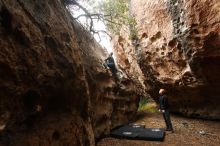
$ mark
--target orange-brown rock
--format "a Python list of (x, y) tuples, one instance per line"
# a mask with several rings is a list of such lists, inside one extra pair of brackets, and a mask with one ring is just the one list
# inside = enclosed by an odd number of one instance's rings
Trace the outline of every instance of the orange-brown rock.
[(182, 113), (190, 116), (214, 119), (220, 119), (220, 102), (219, 98), (220, 92), (220, 38), (220, 0), (190, 0), (186, 1), (180, 0), (153, 0), (131, 0), (131, 13), (136, 18), (139, 43), (135, 45), (135, 48), (139, 65), (145, 77), (145, 83), (148, 93), (157, 100), (159, 88), (166, 88), (168, 91), (171, 110), (174, 112)]
[(112, 41), (113, 45), (114, 52), (117, 59), (118, 68), (119, 68), (124, 71), (124, 76), (125, 76), (133, 80), (137, 86), (137, 92), (142, 95), (146, 95), (145, 91), (144, 78), (144, 77), (141, 70), (139, 65), (138, 65), (136, 52), (133, 48), (132, 42), (126, 41), (130, 38), (129, 37), (125, 32), (123, 33), (122, 31), (123, 35), (124, 36), (115, 36)]
[(72, 19), (60, 0), (0, 0), (0, 100), (0, 145), (26, 146), (46, 145), (66, 145), (76, 146), (85, 145), (95, 145), (95, 138), (108, 133), (110, 129), (123, 123), (127, 123), (135, 115), (137, 108), (138, 96), (135, 83), (129, 78), (123, 77), (119, 86), (115, 81), (110, 72), (105, 69), (102, 65), (103, 61), (106, 57), (106, 52), (98, 45), (89, 32), (85, 31), (82, 26)]

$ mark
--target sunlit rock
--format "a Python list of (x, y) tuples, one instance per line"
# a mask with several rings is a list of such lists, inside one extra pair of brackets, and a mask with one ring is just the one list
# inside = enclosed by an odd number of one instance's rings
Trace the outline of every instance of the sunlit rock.
[(147, 92), (156, 100), (158, 96), (158, 89), (162, 87), (167, 89), (171, 108), (172, 111), (195, 117), (198, 117), (214, 119), (220, 119), (220, 102), (219, 98), (220, 90), (220, 37), (220, 0), (215, 0), (211, 1), (205, 0), (194, 1), (194, 0), (185, 1), (179, 0), (173, 0), (169, 1), (159, 0), (154, 1), (150, 0), (131, 0), (131, 12), (137, 22), (138, 37), (140, 42), (138, 56), (137, 61), (145, 78), (144, 82), (147, 88)]

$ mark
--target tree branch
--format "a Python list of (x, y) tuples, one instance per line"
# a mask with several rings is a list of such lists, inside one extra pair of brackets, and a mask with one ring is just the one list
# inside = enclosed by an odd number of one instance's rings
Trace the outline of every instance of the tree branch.
[[(78, 16), (75, 18), (73, 19), (77, 19), (77, 20), (82, 17), (86, 17), (87, 18), (86, 20), (86, 24), (87, 24), (89, 28), (89, 31), (94, 34), (97, 34), (100, 40), (101, 40), (100, 33), (105, 33), (112, 41), (112, 37), (111, 36), (107, 31), (103, 30), (95, 30), (93, 27), (94, 23), (93, 20), (96, 19), (102, 21), (104, 24), (105, 22), (105, 21), (118, 25), (122, 25), (118, 23), (113, 21), (112, 16), (111, 14), (105, 15), (97, 13), (91, 13), (85, 8), (81, 5), (75, 0), (64, 0), (61, 2), (63, 2), (65, 6), (73, 5), (78, 7), (79, 9), (83, 10), (85, 14), (82, 14)], [(90, 21), (90, 24), (88, 25), (88, 21), (87, 19), (91, 20)], [(106, 19), (106, 17), (110, 17), (110, 19)]]

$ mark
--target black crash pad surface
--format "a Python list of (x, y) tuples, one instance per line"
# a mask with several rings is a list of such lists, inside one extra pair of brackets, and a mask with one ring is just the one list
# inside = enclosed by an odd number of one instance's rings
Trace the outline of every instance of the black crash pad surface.
[(164, 137), (164, 129), (158, 128), (146, 128), (143, 126), (134, 124), (130, 124), (128, 125), (122, 126), (111, 131), (111, 136), (115, 137), (116, 138), (122, 138), (131, 139), (144, 140), (161, 141), (163, 141)]

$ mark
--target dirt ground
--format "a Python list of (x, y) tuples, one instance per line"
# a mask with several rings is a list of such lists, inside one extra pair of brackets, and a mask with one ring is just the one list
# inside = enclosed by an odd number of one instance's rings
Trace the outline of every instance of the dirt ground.
[[(111, 137), (105, 138), (99, 141), (97, 145), (98, 146), (220, 146), (220, 121), (210, 121), (198, 119), (191, 119), (175, 115), (171, 115), (171, 119), (173, 124), (174, 129), (174, 133), (172, 133), (166, 132), (165, 136), (164, 141), (161, 142), (136, 140), (116, 139)], [(138, 116), (137, 121), (134, 123), (140, 124), (144, 124), (147, 129), (147, 127), (152, 128), (165, 128), (165, 124), (161, 113), (152, 113), (142, 112), (138, 114)]]

